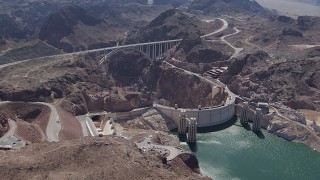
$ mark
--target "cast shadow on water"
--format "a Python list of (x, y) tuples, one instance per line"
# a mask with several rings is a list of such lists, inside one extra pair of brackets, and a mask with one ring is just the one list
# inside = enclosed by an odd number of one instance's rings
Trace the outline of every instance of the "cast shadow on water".
[(254, 135), (255, 134), (261, 139), (265, 139), (265, 137), (262, 131), (254, 131)]
[(235, 126), (242, 127), (248, 131), (251, 131), (252, 130), (250, 125), (248, 124), (250, 123), (244, 123), (246, 124), (237, 125), (239, 124), (234, 124)]
[(197, 143), (188, 143), (188, 145), (191, 151), (195, 153), (196, 151), (197, 153), (198, 148)]
[[(233, 125), (240, 127), (242, 127), (248, 131), (252, 131), (252, 129), (249, 123), (245, 123), (247, 124), (240, 124), (242, 125), (235, 124)], [(261, 139), (265, 139), (265, 137), (262, 131), (253, 131), (254, 134)]]
[[(197, 143), (188, 143), (188, 145), (189, 147), (192, 152), (197, 152), (198, 148)], [(185, 134), (177, 134), (178, 138), (179, 138), (180, 142), (187, 142), (187, 135)]]
[[(232, 126), (232, 125), (236, 125), (235, 122), (237, 121), (237, 117), (236, 116), (234, 117), (230, 120), (224, 123), (217, 125), (206, 127), (198, 127), (197, 129), (197, 133), (207, 133), (220, 131), (228, 128)], [(176, 128), (174, 129), (173, 129), (170, 131), (174, 133), (174, 134), (178, 132), (178, 129)], [(178, 134), (178, 138), (181, 140), (179, 136)], [(187, 138), (185, 137), (180, 137), (183, 138)], [(180, 142), (184, 142), (186, 141), (182, 141)]]
[[(232, 119), (224, 123), (218, 125), (207, 127), (198, 127), (197, 129), (197, 133), (204, 133), (215, 132), (223, 130), (228, 128), (235, 124), (237, 120), (237, 117), (233, 117)], [(198, 148), (197, 143), (188, 143), (188, 145), (191, 151), (193, 152), (197, 152)], [(186, 142), (187, 140), (187, 136), (186, 134), (182, 135), (177, 133), (177, 137), (179, 138), (180, 142)], [(173, 132), (177, 132), (177, 129), (174, 129)]]
[(237, 117), (236, 116), (234, 117), (230, 120), (224, 123), (218, 125), (207, 127), (203, 127), (197, 128), (197, 133), (204, 133), (215, 132), (223, 130), (228, 128), (235, 124), (237, 120)]

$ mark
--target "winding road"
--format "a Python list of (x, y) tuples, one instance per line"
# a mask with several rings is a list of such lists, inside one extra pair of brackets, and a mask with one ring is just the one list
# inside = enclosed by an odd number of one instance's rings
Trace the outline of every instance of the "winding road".
[(50, 142), (58, 142), (59, 140), (59, 132), (60, 132), (62, 128), (61, 126), (61, 122), (58, 113), (56, 109), (52, 104), (41, 102), (30, 103), (32, 104), (39, 104), (47, 106), (51, 109), (51, 113), (50, 116), (46, 130), (47, 141), (48, 140)]
[(241, 30), (239, 30), (236, 28), (233, 29), (237, 32), (227, 35), (221, 37), (221, 41), (222, 41), (228, 45), (235, 50), (235, 52), (229, 59), (229, 60), (233, 58), (238, 56), (243, 49), (244, 48), (237, 48), (235, 47), (227, 41), (224, 39), (226, 38), (237, 34), (241, 32)]
[(10, 137), (10, 136), (14, 136), (15, 131), (17, 127), (17, 126), (14, 121), (13, 121), (9, 119), (8, 122), (9, 126), (9, 130), (0, 138), (0, 142)]
[[(223, 22), (223, 26), (217, 30), (211, 33), (201, 36), (201, 38), (203, 38), (208, 37), (223, 31), (228, 28), (228, 23), (225, 19), (217, 18), (219, 20)], [(209, 22), (213, 21), (215, 20), (206, 20), (204, 21)]]
[[(33, 102), (28, 104), (37, 104), (44, 105), (50, 108), (51, 110), (51, 112), (46, 130), (46, 132), (47, 140), (50, 142), (57, 142), (61, 139), (59, 139), (59, 134), (62, 128), (61, 126), (61, 122), (57, 111), (55, 107), (51, 104), (43, 102)], [(9, 120), (10, 129), (9, 130), (5, 135), (0, 138), (0, 142), (3, 140), (8, 138), (9, 137), (14, 137), (14, 133), (16, 128), (16, 124), (11, 120)], [(2, 101), (4, 102), (0, 102), (0, 106), (1, 105), (9, 103), (22, 103), (20, 102), (16, 102), (6, 101)]]

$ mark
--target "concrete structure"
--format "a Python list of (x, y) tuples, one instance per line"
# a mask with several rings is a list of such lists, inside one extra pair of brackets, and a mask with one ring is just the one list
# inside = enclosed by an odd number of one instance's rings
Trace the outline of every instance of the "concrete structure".
[(178, 133), (184, 135), (182, 134), (186, 134), (187, 124), (187, 118), (186, 111), (184, 110), (182, 110), (180, 116), (178, 127)]
[(197, 122), (196, 118), (192, 117), (193, 118), (188, 119), (189, 124), (188, 131), (187, 142), (190, 143), (196, 143), (197, 126)]
[(257, 108), (255, 114), (253, 121), (253, 124), (252, 131), (260, 131), (260, 121), (262, 117), (262, 110), (259, 108)]
[[(235, 105), (233, 100), (232, 103), (225, 104), (224, 106), (215, 107), (209, 108), (202, 108), (201, 110), (195, 109), (176, 109), (172, 107), (164, 106), (156, 104), (153, 107), (159, 111), (164, 115), (171, 119), (177, 124), (179, 124), (181, 110), (185, 110), (186, 112), (187, 117), (193, 117), (197, 118), (198, 127), (206, 127), (220, 124), (226, 122), (234, 117), (235, 111)], [(231, 99), (234, 100), (234, 98)]]
[(102, 52), (104, 53), (104, 57), (99, 61), (99, 64), (101, 64), (113, 54), (119, 51), (126, 49), (135, 49), (143, 53), (150, 58), (150, 59), (155, 60), (164, 53), (168, 51), (170, 49), (179, 44), (182, 40), (183, 39), (175, 39), (177, 40), (172, 40), (162, 41), (143, 43), (135, 44), (119, 46), (107, 48), (93, 50), (89, 50), (88, 53), (94, 52), (94, 53), (98, 52)]
[(155, 151), (161, 154), (162, 155), (166, 156), (166, 160), (169, 161), (171, 161), (181, 154), (190, 154), (190, 153), (185, 151), (182, 149), (178, 147), (168, 146), (152, 144), (151, 137), (152, 139), (152, 135), (147, 136), (149, 137), (144, 138), (144, 140), (136, 143), (136, 144), (138, 147), (140, 149), (144, 151)]
[(147, 1), (148, 5), (153, 5), (154, 1), (153, 0), (149, 0)]
[(261, 109), (263, 114), (268, 114), (269, 112), (269, 104), (267, 103), (262, 102), (258, 102), (258, 108), (260, 108)]
[(24, 147), (26, 144), (27, 143), (18, 138), (14, 136), (15, 132), (17, 128), (17, 126), (13, 120), (9, 119), (8, 121), (9, 125), (9, 130), (1, 137), (0, 138), (0, 151), (1, 149), (5, 150), (16, 149)]
[(212, 90), (211, 94), (212, 100), (215, 96), (216, 95), (220, 92), (220, 88), (217, 86), (212, 86)]
[(100, 121), (95, 121), (94, 124), (96, 128), (96, 129), (98, 132), (98, 134), (107, 135), (112, 135), (113, 133), (113, 118), (105, 117), (106, 116), (101, 116), (99, 120)]
[(248, 102), (244, 102), (241, 107), (240, 120), (241, 124), (247, 124), (248, 122), (248, 114), (249, 106)]

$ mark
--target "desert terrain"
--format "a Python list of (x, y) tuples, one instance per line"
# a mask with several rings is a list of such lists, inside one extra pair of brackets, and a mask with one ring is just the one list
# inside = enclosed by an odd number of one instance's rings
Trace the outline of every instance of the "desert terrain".
[[(180, 149), (179, 138), (169, 133), (178, 126), (168, 117), (153, 107), (158, 103), (173, 108), (198, 109), (202, 107), (214, 107), (222, 105), (231, 97), (227, 93), (213, 94), (212, 84), (222, 85), (228, 88), (235, 97), (253, 103), (264, 102), (270, 104), (270, 112), (261, 123), (261, 127), (269, 132), (287, 140), (305, 144), (315, 150), (320, 151), (319, 113), (320, 109), (320, 17), (303, 15), (291, 16), (276, 13), (259, 5), (256, 1), (245, 0), (240, 2), (235, 0), (154, 1), (152, 5), (146, 1), (75, 1), (1, 1), (1, 8), (0, 21), (6, 28), (0, 30), (0, 149), (14, 149), (8, 151), (0, 150), (0, 175), (6, 179), (16, 178), (41, 179), (99, 179), (103, 178), (124, 179), (211, 179), (200, 174), (199, 163), (195, 155)], [(104, 135), (98, 130), (92, 131), (91, 126), (97, 126), (104, 114), (120, 114), (115, 120), (105, 119), (110, 125), (110, 135)], [(161, 43), (178, 39), (178, 43), (159, 46), (159, 55), (153, 59), (148, 53), (157, 53), (156, 49), (148, 50), (148, 43)], [(121, 119), (121, 113), (131, 113), (142, 110), (147, 110), (142, 113)], [(174, 152), (179, 152), (172, 160), (166, 161)], [(138, 143), (147, 143), (143, 149)]]

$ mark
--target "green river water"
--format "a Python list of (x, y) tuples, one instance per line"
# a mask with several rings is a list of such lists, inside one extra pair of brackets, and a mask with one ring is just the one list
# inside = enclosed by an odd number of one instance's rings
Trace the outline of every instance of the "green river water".
[[(195, 153), (200, 163), (201, 173), (210, 177), (216, 180), (237, 179), (260, 180), (288, 180), (320, 180), (320, 153), (311, 149), (306, 145), (290, 142), (268, 133), (263, 130), (259, 136), (241, 126), (238, 121), (228, 128), (207, 133), (197, 133), (197, 149)], [(190, 147), (184, 142), (180, 143), (184, 148), (189, 149)]]

